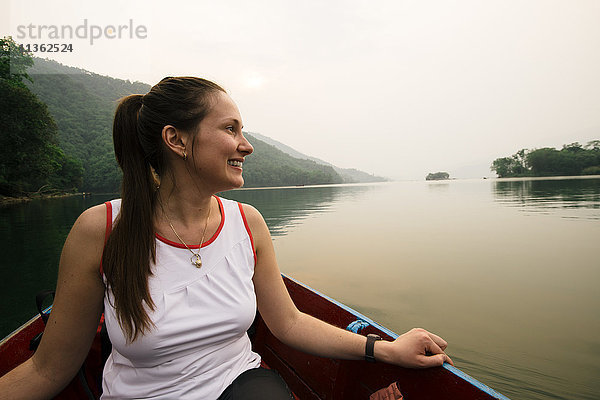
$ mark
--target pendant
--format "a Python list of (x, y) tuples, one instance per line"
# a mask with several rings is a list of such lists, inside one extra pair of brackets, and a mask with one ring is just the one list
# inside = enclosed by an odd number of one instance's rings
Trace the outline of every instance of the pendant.
[(190, 259), (191, 263), (197, 267), (195, 268), (199, 268), (203, 265), (202, 264), (201, 258), (199, 254), (194, 254)]

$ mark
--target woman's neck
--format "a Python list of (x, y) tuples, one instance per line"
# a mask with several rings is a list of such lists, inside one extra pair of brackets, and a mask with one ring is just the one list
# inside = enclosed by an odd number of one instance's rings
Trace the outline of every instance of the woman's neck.
[(156, 217), (160, 219), (165, 218), (171, 222), (186, 226), (194, 226), (201, 222), (203, 223), (208, 218), (210, 207), (213, 206), (212, 193), (206, 191), (202, 191), (200, 187), (188, 183), (175, 185), (169, 180), (161, 182), (157, 195)]

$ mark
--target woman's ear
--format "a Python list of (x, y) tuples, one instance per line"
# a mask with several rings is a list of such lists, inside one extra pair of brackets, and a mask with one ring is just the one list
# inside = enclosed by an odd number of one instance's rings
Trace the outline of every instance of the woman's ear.
[(181, 131), (177, 129), (171, 125), (165, 125), (162, 130), (162, 137), (163, 141), (169, 150), (179, 157), (186, 159), (187, 155), (190, 150), (186, 148), (186, 145), (188, 137)]

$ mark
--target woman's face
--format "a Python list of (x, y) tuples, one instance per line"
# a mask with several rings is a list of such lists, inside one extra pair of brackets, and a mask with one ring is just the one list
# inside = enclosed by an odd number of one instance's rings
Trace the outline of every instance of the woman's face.
[(253, 147), (242, 134), (243, 125), (240, 113), (235, 103), (227, 94), (219, 91), (214, 95), (213, 106), (207, 115), (201, 122), (193, 144), (193, 151), (191, 159), (202, 185), (211, 188), (216, 192), (242, 187), (244, 181), (242, 175), (244, 158), (253, 152)]

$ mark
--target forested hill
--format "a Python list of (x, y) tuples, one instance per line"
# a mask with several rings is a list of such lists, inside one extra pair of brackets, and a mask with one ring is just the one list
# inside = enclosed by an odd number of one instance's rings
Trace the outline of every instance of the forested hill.
[(53, 61), (34, 58), (34, 65), (28, 72), (34, 83), (27, 86), (46, 104), (58, 127), (59, 144), (66, 154), (81, 161), (84, 169), (82, 191), (113, 192), (119, 189), (120, 173), (114, 155), (112, 143), (112, 120), (117, 99), (131, 93), (144, 93), (151, 89), (149, 85), (138, 82), (133, 83), (96, 74), (83, 70), (62, 65)]
[[(34, 83), (28, 85), (41, 101), (46, 104), (58, 127), (59, 135), (59, 144), (66, 154), (82, 162), (84, 172), (81, 190), (95, 192), (110, 192), (117, 191), (120, 183), (120, 175), (113, 152), (112, 141), (112, 120), (118, 99), (132, 93), (146, 93), (150, 88), (148, 84), (121, 80), (62, 65), (53, 61), (34, 58), (34, 65), (29, 71)], [(254, 154), (248, 157), (244, 167), (245, 187), (343, 183), (344, 179), (334, 169), (331, 165), (322, 165), (310, 160), (295, 158), (248, 134), (249, 140), (255, 148)]]
[(251, 133), (254, 137), (267, 143), (295, 158), (308, 160), (312, 160), (318, 164), (323, 165), (330, 166), (341, 176), (345, 183), (374, 182), (383, 182), (388, 180), (388, 179), (371, 174), (352, 168), (341, 168), (315, 157), (308, 156), (278, 141), (263, 135), (256, 133)]

